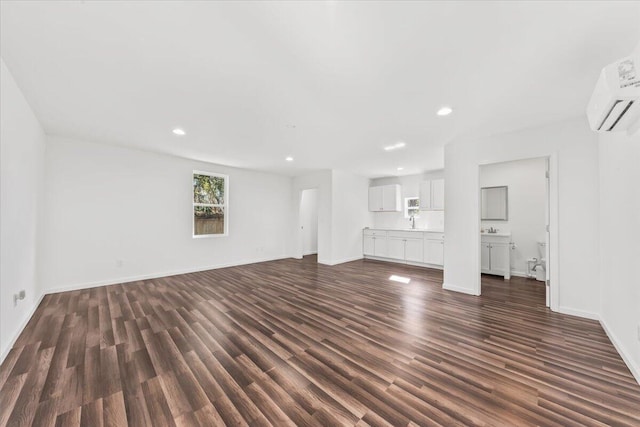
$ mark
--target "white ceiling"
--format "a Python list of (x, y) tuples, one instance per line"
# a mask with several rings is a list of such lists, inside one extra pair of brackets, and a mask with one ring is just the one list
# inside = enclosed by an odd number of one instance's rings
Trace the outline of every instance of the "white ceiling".
[[(311, 169), (338, 168), (373, 177), (399, 174), (395, 168), (403, 166), (402, 175), (443, 167), (443, 145), (458, 135), (501, 133), (582, 115), (601, 67), (631, 52), (640, 38), (640, 2), (621, 2), (338, 2), (15, 2), (1, 1), (1, 55), (48, 133), (135, 147), (224, 164), (295, 175)], [(443, 103), (453, 106), (454, 114), (442, 119), (434, 114)], [(383, 147), (401, 140), (407, 142), (404, 150), (385, 152)], [(186, 137), (175, 137), (170, 131), (178, 125), (186, 130)], [(290, 154), (295, 162), (283, 161)]]

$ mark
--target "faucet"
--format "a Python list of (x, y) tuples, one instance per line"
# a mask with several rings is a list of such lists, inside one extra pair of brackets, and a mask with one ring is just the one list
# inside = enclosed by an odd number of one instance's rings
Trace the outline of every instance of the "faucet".
[(415, 229), (415, 216), (411, 216), (410, 218), (411, 226), (412, 229)]

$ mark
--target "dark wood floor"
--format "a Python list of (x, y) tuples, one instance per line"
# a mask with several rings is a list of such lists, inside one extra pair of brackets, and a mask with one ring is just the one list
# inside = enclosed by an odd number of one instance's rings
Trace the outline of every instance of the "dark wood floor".
[[(459, 425), (544, 426), (640, 425), (640, 389), (597, 322), (549, 312), (544, 306), (544, 289), (538, 282), (515, 278), (510, 281), (484, 276), (482, 298), (442, 290), (440, 271), (372, 261), (357, 261), (333, 267), (316, 265), (314, 258), (286, 260), (48, 295), (0, 368), (0, 425), (123, 426), (205, 425)], [(412, 278), (408, 285), (387, 280), (391, 273)]]

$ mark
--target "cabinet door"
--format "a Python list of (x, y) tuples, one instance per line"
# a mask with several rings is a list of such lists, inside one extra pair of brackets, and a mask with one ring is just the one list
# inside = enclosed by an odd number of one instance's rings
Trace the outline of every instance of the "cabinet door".
[(387, 257), (394, 259), (403, 260), (405, 259), (405, 241), (404, 239), (388, 237), (387, 242)]
[(401, 196), (400, 191), (400, 187), (397, 185), (387, 185), (381, 187), (383, 195), (382, 194), (383, 211), (401, 211), (401, 204), (400, 200)]
[(419, 239), (407, 239), (405, 243), (405, 260), (413, 262), (423, 262), (423, 240)]
[(432, 209), (431, 206), (431, 181), (422, 181), (420, 185), (420, 197), (419, 195), (420, 210), (428, 210)]
[(491, 252), (490, 244), (486, 243), (482, 243), (481, 246), (481, 271), (484, 273), (489, 273), (491, 270), (491, 255), (490, 250)]
[(501, 243), (491, 243), (491, 271), (493, 274), (506, 275), (508, 271), (509, 267), (509, 245)]
[(431, 210), (444, 210), (444, 179), (431, 180)]
[(376, 237), (375, 240), (374, 252), (374, 256), (383, 257), (387, 257), (387, 238), (385, 237)]
[(425, 251), (424, 262), (429, 264), (438, 265), (443, 265), (444, 253), (444, 242), (441, 240), (434, 240), (427, 239), (425, 242)]
[(383, 208), (383, 188), (379, 186), (377, 187), (369, 187), (369, 211), (381, 211)]
[(363, 254), (366, 255), (374, 255), (375, 251), (375, 241), (377, 239), (373, 236), (364, 236), (363, 241)]

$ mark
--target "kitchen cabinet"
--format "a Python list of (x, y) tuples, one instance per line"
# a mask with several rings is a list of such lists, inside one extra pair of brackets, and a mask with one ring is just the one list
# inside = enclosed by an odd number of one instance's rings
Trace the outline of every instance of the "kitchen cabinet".
[(387, 256), (387, 232), (383, 230), (377, 230), (365, 229), (363, 235), (363, 254), (368, 256), (385, 257)]
[(423, 262), (423, 238), (419, 239), (406, 239), (405, 244), (405, 261), (416, 262)]
[(506, 280), (510, 279), (510, 252), (511, 248), (510, 235), (506, 234), (501, 235), (483, 234), (481, 237), (481, 269), (482, 273), (504, 276)]
[[(443, 265), (443, 250), (444, 234), (439, 232), (426, 232), (419, 230), (389, 230), (365, 229), (363, 233), (363, 256), (368, 257), (382, 258), (389, 261), (415, 264), (438, 268)], [(435, 242), (433, 249), (427, 242), (426, 235)], [(430, 256), (426, 256), (426, 251), (429, 251)]]
[(397, 184), (390, 184), (392, 185), (377, 186), (369, 188), (369, 211), (376, 212), (389, 212), (394, 211), (398, 212), (402, 210), (401, 201), (401, 186)]
[(424, 241), (424, 258), (423, 262), (429, 264), (442, 266), (444, 259), (444, 233), (425, 233), (426, 235)]
[(444, 210), (444, 179), (436, 179), (421, 182), (420, 187), (420, 210)]
[(405, 259), (405, 239), (398, 237), (388, 237), (387, 242), (387, 257), (394, 259), (403, 260)]

